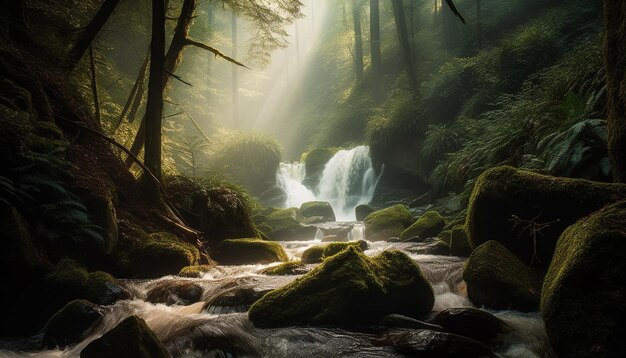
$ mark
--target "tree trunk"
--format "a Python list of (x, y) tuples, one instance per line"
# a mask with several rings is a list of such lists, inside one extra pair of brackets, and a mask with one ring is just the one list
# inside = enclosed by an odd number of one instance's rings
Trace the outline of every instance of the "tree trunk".
[[(164, 0), (153, 0), (152, 5), (152, 29), (151, 52), (150, 57), (151, 61), (148, 86), (148, 96), (146, 108), (145, 133), (145, 145), (144, 164), (154, 175), (159, 180), (161, 179), (162, 163), (161, 148), (162, 144), (161, 139), (163, 104), (163, 95), (162, 86), (164, 78), (165, 60), (165, 7)], [(150, 190), (158, 195), (159, 191), (157, 187), (157, 183), (153, 183), (153, 180), (147, 179), (146, 183), (150, 182), (153, 190)]]
[(417, 79), (413, 62), (413, 60), (406, 22), (404, 8), (402, 0), (392, 0), (392, 4), (398, 37), (399, 43), (401, 47), (409, 81), (413, 88), (417, 88)]
[(380, 30), (379, 7), (379, 0), (370, 0), (370, 38), (371, 56), (372, 68), (375, 73), (380, 73), (382, 65), (382, 58), (380, 44)]
[(604, 49), (607, 73), (608, 107), (608, 140), (609, 152), (612, 162), (614, 181), (626, 184), (626, 44), (626, 3), (622, 0), (604, 0), (605, 12), (605, 28)]
[(478, 49), (482, 49), (482, 27), (481, 0), (475, 0), (476, 14), (476, 48)]
[(91, 85), (92, 95), (94, 103), (94, 107), (95, 117), (97, 121), (99, 126), (101, 125), (101, 117), (99, 101), (98, 94), (97, 81), (97, 77), (95, 61), (94, 56), (93, 48), (90, 44), (89, 49), (90, 68), (91, 76)]
[(364, 69), (363, 54), (362, 34), (361, 23), (361, 14), (359, 0), (352, 0), (352, 11), (354, 27), (355, 41), (355, 60), (356, 76), (358, 82), (363, 76)]
[(86, 51), (87, 51), (93, 40), (105, 24), (121, 0), (105, 0), (103, 4), (88, 25), (80, 32), (76, 41), (68, 53), (65, 64), (68, 69), (73, 69)]
[[(231, 87), (232, 95), (232, 112), (233, 110), (232, 127), (237, 129), (239, 118), (239, 73), (238, 66), (232, 63), (232, 84), (231, 82), (232, 88)], [(232, 48), (232, 58), (237, 58), (237, 14), (233, 11), (231, 19)]]

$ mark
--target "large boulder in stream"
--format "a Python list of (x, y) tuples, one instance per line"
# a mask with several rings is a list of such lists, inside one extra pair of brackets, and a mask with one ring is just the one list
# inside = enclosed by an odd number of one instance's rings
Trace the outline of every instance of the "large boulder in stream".
[(272, 240), (277, 241), (302, 241), (315, 239), (314, 238), (317, 231), (317, 226), (301, 224), (305, 221), (305, 218), (298, 208), (288, 208), (286, 209), (277, 209), (272, 212), (264, 219), (263, 226), (267, 227), (266, 232), (267, 236)]
[(408, 208), (402, 204), (398, 204), (387, 208), (373, 212), (366, 217), (364, 221), (365, 228), (364, 232), (365, 238), (369, 241), (381, 241), (386, 240), (392, 237), (397, 237), (408, 227), (413, 223), (413, 218)]
[(146, 324), (144, 320), (136, 316), (130, 316), (104, 335), (88, 344), (80, 353), (80, 358), (98, 358), (121, 357), (146, 358), (169, 358), (170, 354), (154, 333)]
[(493, 309), (510, 309), (522, 311), (538, 311), (543, 273), (527, 266), (499, 243), (495, 241), (490, 241), (481, 245), (473, 251), (465, 265), (463, 273), (463, 278), (467, 284), (468, 297), (477, 306), (482, 306)]
[(350, 325), (376, 322), (389, 313), (396, 313), (416, 318), (421, 318), (430, 312), (434, 303), (434, 296), (432, 288), (415, 262), (402, 252), (396, 251), (386, 251), (373, 258), (367, 257), (354, 247), (349, 247), (340, 253), (327, 259), (312, 271), (285, 286), (270, 292), (253, 304), (249, 311), (249, 319), (258, 327), (278, 327), (312, 325)]
[(196, 265), (200, 262), (201, 256), (199, 250), (194, 246), (188, 243), (180, 241), (175, 235), (165, 232), (151, 234), (142, 242), (130, 251), (127, 259), (122, 262), (123, 269), (129, 276), (147, 278), (156, 278), (168, 275), (174, 275), (180, 272), (183, 267)]
[(342, 251), (348, 247), (354, 247), (362, 252), (368, 249), (369, 247), (368, 243), (364, 240), (358, 240), (360, 241), (346, 242), (333, 242), (323, 245), (313, 246), (307, 249), (302, 253), (301, 260), (302, 263), (307, 264), (319, 263), (326, 259), (335, 255)]
[(450, 229), (443, 231), (437, 236), (442, 240), (449, 246), (450, 251), (450, 255), (455, 256), (463, 257), (467, 257), (471, 254), (472, 250), (468, 240), (467, 234), (463, 225), (457, 225)]
[(222, 264), (229, 265), (262, 264), (288, 260), (287, 254), (279, 243), (253, 238), (246, 238), (244, 239), (233, 239), (225, 240), (218, 244), (214, 256), (215, 259)]
[(626, 340), (624, 340), (624, 328), (626, 318), (626, 201), (622, 201), (600, 210), (570, 226), (561, 236), (557, 244), (554, 256), (544, 280), (541, 302), (541, 311), (552, 347), (559, 357), (626, 357)]
[(50, 318), (44, 329), (43, 340), (43, 346), (50, 349), (55, 347), (63, 348), (67, 346), (75, 344), (83, 340), (90, 332), (93, 326), (102, 321), (103, 315), (97, 305), (85, 300), (74, 300), (68, 304)]
[(318, 185), (326, 163), (335, 155), (337, 149), (327, 148), (315, 148), (305, 154), (302, 159), (305, 166), (305, 178), (302, 183), (311, 190), (315, 189)]
[(200, 301), (204, 291), (202, 287), (190, 280), (163, 280), (151, 285), (146, 295), (146, 301), (157, 304), (158, 303), (169, 305), (189, 305)]
[(336, 221), (335, 213), (330, 203), (323, 201), (309, 201), (311, 202), (306, 202), (301, 205), (300, 211), (305, 218), (314, 217), (322, 217), (322, 222), (332, 222)]
[(357, 221), (364, 221), (367, 216), (375, 211), (373, 208), (368, 205), (364, 204), (360, 204), (355, 207), (355, 217)]
[(425, 239), (437, 236), (441, 232), (445, 225), (445, 219), (437, 211), (428, 211), (422, 215), (412, 224), (400, 234), (400, 239), (409, 239), (413, 237), (418, 237)]
[(557, 240), (563, 231), (579, 219), (607, 205), (626, 198), (626, 185), (601, 183), (578, 179), (553, 177), (505, 166), (493, 168), (484, 172), (477, 180), (470, 198), (467, 215), (466, 228), (470, 243), (474, 248), (487, 241), (496, 240), (527, 264), (546, 269), (550, 263)]

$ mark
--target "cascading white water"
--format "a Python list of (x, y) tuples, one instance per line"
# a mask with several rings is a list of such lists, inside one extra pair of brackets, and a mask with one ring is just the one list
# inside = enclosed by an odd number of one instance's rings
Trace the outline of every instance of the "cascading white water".
[(369, 154), (369, 146), (360, 146), (349, 150), (341, 150), (334, 155), (325, 166), (315, 194), (301, 183), (305, 177), (305, 169), (303, 163), (281, 163), (277, 177), (278, 184), (285, 192), (287, 196), (285, 207), (298, 207), (304, 202), (316, 200), (329, 202), (333, 208), (338, 221), (350, 221), (355, 220), (354, 208), (358, 205), (369, 203), (373, 196), (376, 185), (378, 181)]

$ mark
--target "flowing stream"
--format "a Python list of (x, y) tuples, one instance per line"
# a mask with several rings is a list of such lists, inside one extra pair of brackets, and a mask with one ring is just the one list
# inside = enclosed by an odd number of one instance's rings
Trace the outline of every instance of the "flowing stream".
[[(391, 346), (381, 346), (376, 344), (379, 333), (365, 329), (350, 330), (335, 328), (294, 327), (279, 329), (259, 329), (254, 327), (245, 313), (249, 303), (245, 296), (260, 295), (272, 289), (280, 287), (296, 279), (298, 275), (282, 276), (270, 276), (259, 274), (260, 270), (274, 265), (215, 266), (201, 278), (183, 278), (175, 276), (168, 276), (153, 280), (124, 280), (124, 284), (133, 294), (133, 299), (102, 307), (104, 318), (82, 342), (66, 349), (23, 353), (0, 349), (0, 357), (78, 357), (81, 350), (90, 342), (114, 327), (130, 314), (142, 317), (175, 357), (299, 357), (380, 356), (401, 357), (405, 356)], [(416, 261), (433, 286), (436, 298), (433, 311), (440, 311), (447, 308), (472, 306), (466, 296), (462, 273), (464, 258), (416, 254), (422, 243), (402, 243), (370, 242), (366, 255), (374, 256), (385, 250), (394, 249), (403, 251)], [(513, 327), (512, 331), (500, 336), (496, 354), (501, 357), (549, 357), (549, 347), (542, 321), (537, 313), (527, 314), (511, 311), (491, 312)], [(153, 304), (146, 301), (147, 292), (156, 285), (169, 281), (191, 281), (203, 287), (202, 301), (188, 306), (176, 305)], [(286, 242), (281, 243), (291, 259), (298, 259), (304, 250), (314, 245), (319, 245), (320, 241), (312, 237), (310, 241)], [(349, 237), (352, 241), (362, 239), (362, 223), (355, 222)], [(308, 265), (308, 270), (316, 265)]]
[(304, 163), (281, 163), (277, 176), (277, 183), (285, 192), (287, 197), (284, 207), (299, 207), (304, 202), (316, 200), (329, 202), (333, 208), (338, 221), (348, 221), (355, 220), (354, 208), (361, 204), (368, 204), (372, 199), (379, 178), (376, 176), (369, 153), (369, 146), (361, 146), (348, 150), (340, 150), (333, 156), (325, 166), (318, 185), (312, 191), (303, 184), (306, 175)]

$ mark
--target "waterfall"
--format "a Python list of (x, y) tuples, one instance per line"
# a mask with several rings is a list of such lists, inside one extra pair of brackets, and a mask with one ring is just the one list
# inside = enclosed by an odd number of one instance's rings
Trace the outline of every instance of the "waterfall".
[(369, 154), (369, 146), (360, 146), (349, 150), (341, 150), (334, 155), (325, 166), (316, 191), (314, 193), (302, 184), (306, 174), (303, 163), (281, 163), (277, 177), (278, 184), (288, 196), (284, 207), (299, 207), (303, 202), (316, 200), (329, 202), (333, 208), (338, 221), (350, 221), (355, 220), (354, 208), (358, 205), (370, 203), (378, 180), (375, 173)]

